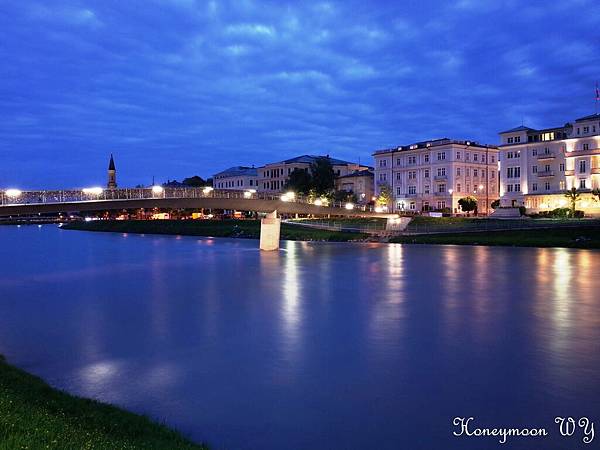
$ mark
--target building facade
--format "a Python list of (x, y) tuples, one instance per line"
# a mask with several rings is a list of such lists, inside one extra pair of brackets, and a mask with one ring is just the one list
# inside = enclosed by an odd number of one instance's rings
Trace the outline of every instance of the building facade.
[(583, 194), (576, 208), (595, 215), (600, 213), (600, 203), (594, 200), (591, 191), (596, 188), (600, 188), (600, 113), (583, 117), (559, 127), (538, 130), (523, 126), (501, 132), (500, 159), (501, 174), (500, 179), (501, 206), (524, 206), (532, 212), (546, 211), (562, 207), (568, 207), (569, 203), (564, 191), (575, 188)]
[(472, 196), (478, 199), (478, 213), (491, 213), (490, 204), (499, 198), (498, 181), (498, 147), (470, 141), (462, 141), (443, 138), (409, 145), (380, 150), (373, 154), (375, 161), (375, 196), (379, 195), (384, 185), (392, 192), (393, 202), (387, 207), (396, 212), (446, 211), (444, 212), (461, 213), (457, 200), (467, 196)]
[(257, 182), (258, 184), (257, 169), (253, 167), (239, 166), (235, 166), (213, 175), (213, 188), (217, 189), (234, 190), (258, 190)]
[(263, 192), (278, 193), (283, 191), (291, 173), (296, 169), (304, 170), (308, 172), (312, 164), (319, 158), (325, 158), (329, 159), (336, 177), (344, 176), (355, 171), (368, 169), (368, 167), (359, 164), (341, 160), (327, 156), (304, 155), (282, 161), (268, 164), (258, 168), (258, 190)]
[(359, 203), (369, 203), (374, 195), (374, 172), (372, 168), (354, 171), (345, 175), (340, 176), (335, 180), (337, 190), (355, 193)]

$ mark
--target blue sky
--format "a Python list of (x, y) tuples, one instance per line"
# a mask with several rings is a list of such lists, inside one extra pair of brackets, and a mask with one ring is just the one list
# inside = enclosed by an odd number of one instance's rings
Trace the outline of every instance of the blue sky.
[(114, 152), (121, 186), (147, 183), (197, 174), (205, 177), (233, 165), (257, 165), (301, 154), (329, 154), (341, 158), (372, 163), (371, 153), (376, 149), (440, 137), (462, 138), (497, 144), (497, 132), (523, 123), (533, 127), (555, 126), (594, 111), (594, 84), (600, 77), (600, 9), (594, 0), (548, 1), (326, 1), (295, 2), (244, 0), (229, 1), (171, 0), (0, 1), (0, 187), (16, 186), (22, 188), (85, 186), (104, 183), (109, 154)]

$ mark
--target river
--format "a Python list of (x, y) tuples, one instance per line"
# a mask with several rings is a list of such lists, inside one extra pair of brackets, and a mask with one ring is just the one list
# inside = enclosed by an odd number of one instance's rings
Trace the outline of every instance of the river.
[[(283, 242), (280, 252), (259, 252), (257, 241), (68, 231), (46, 226), (0, 226), (0, 351), (13, 363), (70, 392), (145, 413), (216, 449), (415, 449), (580, 448), (580, 437), (561, 438), (554, 420), (557, 415), (594, 418), (600, 434), (600, 251), (590, 250)], [(453, 417), (471, 417), (482, 427), (546, 427), (552, 435), (544, 439), (513, 438), (503, 447), (494, 438), (454, 437)]]

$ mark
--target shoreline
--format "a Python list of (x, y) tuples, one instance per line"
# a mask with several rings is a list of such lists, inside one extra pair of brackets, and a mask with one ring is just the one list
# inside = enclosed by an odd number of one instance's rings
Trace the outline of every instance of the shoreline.
[(205, 444), (196, 444), (177, 431), (149, 417), (131, 412), (113, 405), (86, 398), (73, 395), (51, 386), (39, 377), (8, 363), (4, 357), (0, 354), (0, 407), (2, 411), (0, 418), (0, 439), (3, 448), (48, 448), (52, 449), (75, 448), (104, 448), (153, 449), (210, 450)]
[[(425, 234), (415, 234), (395, 236), (388, 239), (377, 238), (366, 233), (342, 231), (329, 231), (282, 223), (281, 239), (312, 242), (332, 242), (418, 244), (443, 245), (498, 246), (509, 247), (600, 249), (600, 224), (594, 224), (569, 227), (541, 228), (491, 231), (445, 232)], [(216, 238), (220, 237), (250, 239), (260, 239), (260, 221), (251, 220), (201, 221), (196, 220), (182, 221), (166, 221), (162, 220), (148, 221), (108, 221), (100, 220), (89, 222), (74, 222), (64, 225), (61, 229), (70, 230), (143, 234), (197, 236)]]

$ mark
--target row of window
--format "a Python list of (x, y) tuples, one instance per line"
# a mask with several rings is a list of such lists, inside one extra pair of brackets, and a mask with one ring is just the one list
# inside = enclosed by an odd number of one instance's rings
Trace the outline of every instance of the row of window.
[[(443, 183), (436, 185), (436, 192), (441, 193), (447, 193), (447, 185)], [(417, 195), (417, 185), (409, 185), (407, 193), (409, 195)], [(463, 193), (461, 183), (457, 183), (455, 193)], [(396, 196), (403, 196), (402, 187), (396, 187)], [(430, 185), (425, 185), (423, 190), (424, 194), (430, 194)], [(467, 182), (465, 193), (471, 193), (471, 185)], [(491, 183), (489, 188), (489, 192), (494, 192), (496, 187), (495, 184)], [(481, 189), (478, 190), (482, 190), (484, 188), (480, 185)], [(476, 190), (472, 191), (476, 193)]]
[[(520, 165), (515, 167), (508, 167), (506, 170), (506, 178), (520, 178), (521, 171)], [(551, 165), (545, 164), (543, 172), (539, 170), (539, 166), (536, 165), (532, 166), (532, 174), (543, 173), (551, 173)], [(578, 169), (579, 167), (579, 173), (583, 174), (587, 172), (588, 165), (586, 160), (579, 160)], [(559, 167), (559, 172), (565, 172), (565, 164), (560, 162)]]
[[(471, 173), (475, 179), (481, 175), (481, 177), (485, 177), (485, 169), (480, 169), (473, 168), (471, 172), (471, 168), (465, 168), (465, 177), (471, 177)], [(444, 168), (438, 168), (436, 173), (438, 177), (443, 177), (447, 175), (445, 166)], [(413, 180), (417, 179), (417, 171), (408, 171), (408, 179)], [(387, 173), (379, 173), (379, 181), (383, 182), (387, 181)], [(430, 178), (430, 169), (424, 169), (423, 173), (423, 177), (426, 179)], [(456, 176), (461, 177), (463, 172), (461, 168), (456, 168)], [(490, 171), (490, 179), (495, 179), (496, 171)], [(402, 173), (398, 172), (396, 175), (396, 180), (400, 181), (402, 178)], [(520, 171), (519, 174), (520, 177)]]
[[(486, 163), (486, 155), (482, 153), (483, 154), (465, 152), (465, 161), (470, 162), (472, 157), (473, 162), (479, 162)], [(407, 158), (408, 165), (417, 165), (417, 155), (409, 155)], [(437, 152), (437, 160), (442, 161), (446, 160), (446, 152)], [(423, 163), (430, 163), (430, 153), (423, 154)], [(383, 168), (387, 166), (387, 159), (380, 159), (379, 162), (379, 167)], [(402, 159), (397, 157), (396, 166), (402, 166)], [(490, 163), (495, 163), (496, 161), (495, 155), (490, 155)], [(456, 154), (456, 160), (461, 160), (461, 153), (459, 150)]]
[[(238, 179), (236, 180), (232, 180), (221, 182), (217, 182), (216, 187), (222, 189), (227, 188), (240, 187), (244, 187), (245, 183), (243, 179)], [(258, 186), (258, 182), (256, 182), (252, 179), (248, 179), (248, 186), (250, 187), (254, 186)]]
[[(518, 183), (514, 184), (506, 184), (506, 191), (510, 193), (511, 192), (521, 192), (521, 185)], [(587, 179), (580, 179), (578, 185), (580, 189), (588, 189)], [(533, 182), (531, 186), (531, 192), (538, 192), (539, 188), (538, 183)], [(543, 186), (545, 191), (551, 191), (551, 184), (548, 180)], [(565, 181), (559, 181), (559, 190), (564, 191), (566, 186)]]
[[(446, 208), (446, 202), (442, 200), (437, 202), (437, 208), (438, 210), (442, 210)], [(406, 203), (403, 201), (401, 201), (397, 203), (397, 209), (400, 210), (405, 210), (406, 208)], [(433, 209), (430, 206), (429, 202), (425, 201), (423, 204), (423, 211), (429, 211)], [(412, 211), (416, 211), (416, 202), (412, 201), (410, 203), (409, 201), (408, 209)]]

